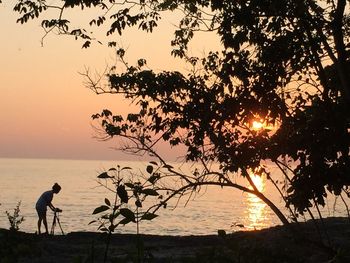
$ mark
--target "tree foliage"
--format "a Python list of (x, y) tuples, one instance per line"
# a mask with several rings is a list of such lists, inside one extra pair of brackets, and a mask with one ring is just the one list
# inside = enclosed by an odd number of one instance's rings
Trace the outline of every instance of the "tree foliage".
[[(252, 0), (248, 1), (234, 0), (154, 0), (126, 1), (82, 0), (56, 1), (62, 5), (54, 7), (43, 1), (18, 1), (14, 9), (20, 13), (19, 22), (24, 23), (49, 9), (56, 8), (60, 11), (55, 19), (41, 21), (46, 32), (54, 30), (60, 33), (69, 34), (84, 40), (83, 47), (88, 47), (93, 39), (83, 27), (76, 29), (71, 28), (68, 20), (64, 20), (64, 12), (70, 8), (95, 8), (101, 11), (99, 16), (90, 22), (90, 26), (109, 24), (106, 35), (121, 34), (126, 28), (135, 26), (148, 32), (155, 30), (163, 12), (170, 11), (181, 12), (182, 16), (174, 34), (172, 55), (182, 58), (192, 65), (195, 70), (187, 74), (178, 72), (156, 72), (144, 67), (146, 63), (142, 58), (134, 67), (125, 63), (125, 72), (112, 72), (108, 74), (109, 89), (99, 89), (96, 83), (91, 82), (91, 88), (98, 93), (118, 93), (138, 104), (141, 111), (124, 117), (106, 110), (92, 117), (100, 121), (108, 137), (120, 136), (129, 139), (130, 143), (124, 150), (139, 154), (147, 152), (157, 157), (154, 147), (160, 140), (168, 142), (171, 146), (186, 145), (186, 159), (203, 163), (216, 162), (220, 164), (220, 175), (212, 178), (213, 182), (224, 185), (232, 181), (228, 173), (239, 173), (249, 177), (247, 171), (258, 169), (263, 160), (270, 160), (290, 170), (293, 176), (286, 174), (288, 182), (286, 202), (302, 214), (314, 204), (324, 205), (327, 191), (339, 196), (343, 191), (349, 196), (350, 172), (349, 143), (350, 117), (349, 38), (350, 34), (349, 3), (345, 0)], [(187, 51), (189, 43), (198, 31), (206, 31), (210, 34), (217, 34), (221, 40), (221, 51), (211, 51), (204, 58), (190, 57)], [(274, 128), (253, 129), (251, 123), (256, 120)], [(289, 166), (281, 162), (285, 157), (295, 165)], [(124, 50), (119, 50), (120, 61), (124, 61)], [(206, 164), (205, 171), (210, 172)], [(108, 42), (113, 47), (115, 42)]]

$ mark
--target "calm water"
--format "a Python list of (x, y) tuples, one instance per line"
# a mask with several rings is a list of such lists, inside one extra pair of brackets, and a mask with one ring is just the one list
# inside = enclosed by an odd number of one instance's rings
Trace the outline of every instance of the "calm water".
[[(80, 231), (96, 231), (96, 225), (87, 225), (93, 219), (92, 212), (94, 208), (102, 204), (105, 197), (112, 199), (111, 193), (98, 186), (95, 178), (101, 172), (118, 164), (122, 166), (129, 166), (135, 169), (143, 169), (147, 163), (135, 162), (115, 162), (67, 160), (33, 159), (0, 159), (0, 228), (8, 228), (9, 225), (5, 211), (12, 212), (18, 201), (22, 202), (20, 208), (25, 220), (20, 226), (21, 230), (28, 232), (35, 232), (37, 216), (34, 207), (37, 199), (43, 191), (49, 190), (56, 181), (62, 186), (62, 190), (59, 194), (54, 196), (53, 204), (63, 210), (61, 217), (61, 224), (65, 232)], [(241, 224), (247, 229), (258, 229), (280, 224), (278, 219), (267, 206), (254, 196), (233, 189), (207, 188), (198, 195), (185, 206), (183, 202), (174, 210), (170, 204), (167, 209), (159, 210), (159, 217), (149, 222), (141, 222), (140, 231), (147, 234), (190, 235), (216, 234), (218, 229), (223, 229), (229, 232), (239, 229), (234, 224)], [(279, 197), (270, 184), (260, 179), (257, 184), (262, 192), (269, 193), (269, 197), (283, 209), (283, 205)], [(324, 209), (324, 216), (342, 215), (346, 216), (346, 211), (340, 203), (333, 209), (333, 202)], [(119, 228), (117, 232), (126, 233), (135, 233), (136, 225), (128, 225)], [(49, 227), (52, 220), (52, 213), (48, 213)], [(236, 179), (239, 184), (241, 179)]]

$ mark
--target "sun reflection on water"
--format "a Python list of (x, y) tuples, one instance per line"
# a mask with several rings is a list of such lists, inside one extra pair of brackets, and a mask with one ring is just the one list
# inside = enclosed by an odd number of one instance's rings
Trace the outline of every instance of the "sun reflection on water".
[[(266, 225), (265, 219), (267, 215), (267, 209), (266, 204), (262, 201), (256, 196), (252, 194), (249, 193), (247, 196), (247, 210), (248, 216), (246, 226), (247, 229), (260, 229), (268, 226)], [(266, 183), (266, 178), (263, 176), (251, 175), (251, 177), (258, 190), (263, 193), (265, 191)]]

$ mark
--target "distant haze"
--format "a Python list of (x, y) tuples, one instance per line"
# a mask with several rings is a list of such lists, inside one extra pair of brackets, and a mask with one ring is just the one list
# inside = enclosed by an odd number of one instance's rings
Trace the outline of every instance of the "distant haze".
[[(0, 44), (1, 59), (0, 64), (1, 79), (0, 90), (0, 157), (60, 158), (77, 159), (124, 159), (128, 157), (111, 149), (114, 145), (112, 141), (102, 143), (93, 138), (94, 132), (91, 126), (91, 115), (101, 111), (106, 108), (111, 109), (114, 113), (125, 114), (130, 111), (130, 103), (117, 96), (103, 95), (97, 96), (83, 85), (84, 79), (79, 73), (84, 71), (85, 67), (89, 68), (92, 72), (103, 72), (106, 66), (115, 63), (114, 50), (101, 45), (95, 44), (89, 49), (81, 49), (82, 42), (62, 36), (50, 35), (45, 38), (43, 48), (40, 42), (43, 36), (39, 20), (32, 21), (24, 25), (16, 24), (16, 15), (8, 3), (1, 3), (0, 8), (0, 22), (2, 26), (2, 40)], [(169, 20), (163, 19), (164, 25), (154, 33), (148, 34), (135, 30), (128, 31), (122, 37), (116, 36), (115, 40), (127, 50), (127, 59), (132, 63), (136, 62), (138, 58), (146, 58), (150, 68), (157, 70), (182, 70), (186, 67), (179, 60), (170, 57), (172, 32), (174, 28)], [(192, 51), (203, 55), (203, 52), (208, 52), (210, 48), (200, 46)], [(174, 155), (172, 150), (167, 156)], [(200, 42), (208, 44), (207, 40)]]

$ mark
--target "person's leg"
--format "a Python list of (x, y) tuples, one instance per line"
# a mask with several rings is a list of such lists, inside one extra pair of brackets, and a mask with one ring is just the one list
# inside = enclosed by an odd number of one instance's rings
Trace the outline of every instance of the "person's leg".
[(40, 236), (41, 232), (41, 223), (44, 222), (44, 225), (47, 233), (48, 233), (47, 229), (46, 216), (46, 210), (42, 210), (37, 208), (37, 213), (39, 218), (38, 221), (38, 233)]
[(43, 219), (43, 210), (38, 207), (36, 207), (37, 214), (38, 216), (38, 220), (37, 224), (38, 228), (38, 233), (40, 236), (41, 232), (41, 223)]
[(43, 219), (43, 223), (45, 227), (46, 233), (46, 234), (50, 233), (48, 231), (47, 219), (46, 215), (46, 211), (45, 211)]
[(41, 232), (41, 225), (42, 219), (39, 215), (38, 224), (37, 222), (38, 226), (38, 233), (40, 236)]

